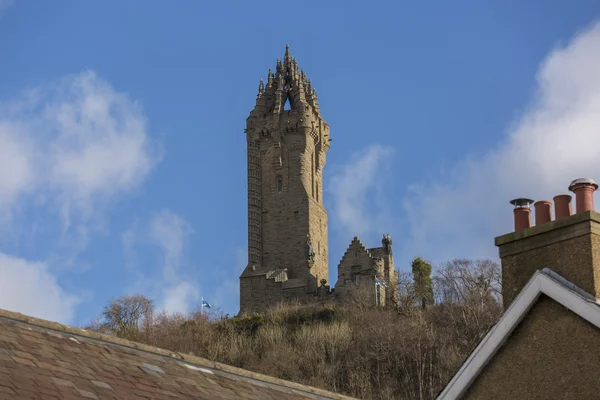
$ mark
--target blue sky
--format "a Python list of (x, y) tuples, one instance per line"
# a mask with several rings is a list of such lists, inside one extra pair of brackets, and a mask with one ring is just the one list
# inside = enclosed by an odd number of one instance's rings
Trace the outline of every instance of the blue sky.
[(0, 307), (71, 324), (84, 324), (96, 316), (107, 301), (120, 294), (143, 292), (169, 311), (188, 311), (203, 297), (226, 313), (238, 312), (238, 277), (246, 262), (246, 191), (245, 120), (254, 104), (259, 80), (283, 55), (286, 42), (316, 87), (323, 116), (331, 127), (332, 145), (325, 170), (325, 203), (330, 216), (330, 277), (335, 280), (337, 264), (355, 234), (368, 246), (379, 246), (382, 232), (392, 234), (397, 268), (407, 270), (412, 257), (421, 256), (436, 264), (456, 257), (497, 257), (492, 238), (512, 229), (510, 198), (525, 196), (542, 199), (564, 192), (571, 179), (587, 175), (600, 180), (600, 35), (600, 2), (591, 0), (413, 2), (306, 1), (289, 5), (258, 1), (104, 1), (100, 2), (0, 0)]

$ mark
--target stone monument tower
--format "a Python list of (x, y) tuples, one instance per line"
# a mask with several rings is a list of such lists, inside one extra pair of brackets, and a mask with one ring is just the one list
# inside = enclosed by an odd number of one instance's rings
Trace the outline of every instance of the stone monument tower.
[(240, 278), (240, 311), (262, 310), (285, 299), (309, 300), (317, 295), (318, 288), (328, 282), (328, 227), (327, 214), (323, 202), (323, 170), (330, 143), (329, 126), (322, 118), (315, 89), (286, 46), (284, 58), (277, 61), (275, 73), (270, 68), (266, 82), (260, 81), (256, 103), (246, 122), (248, 169), (248, 264)]

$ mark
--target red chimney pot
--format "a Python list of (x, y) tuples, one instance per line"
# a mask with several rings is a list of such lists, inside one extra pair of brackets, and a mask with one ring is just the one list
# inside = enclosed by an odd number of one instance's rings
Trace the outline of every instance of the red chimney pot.
[(514, 221), (515, 231), (519, 231), (531, 227), (532, 224), (531, 219), (531, 215), (530, 204), (534, 202), (533, 200), (529, 199), (521, 198), (510, 201), (510, 203), (515, 206), (514, 213)]
[(553, 199), (555, 204), (555, 219), (557, 220), (563, 218), (568, 217), (572, 215), (572, 196), (566, 194), (556, 195)]
[(598, 186), (594, 180), (589, 178), (581, 178), (573, 181), (569, 186), (569, 190), (575, 193), (576, 199), (576, 212), (579, 213), (587, 211), (594, 211), (594, 202), (593, 195), (594, 191), (598, 189)]
[(534, 202), (535, 212), (535, 222), (536, 226), (549, 222), (551, 222), (552, 218), (551, 213), (552, 206), (552, 202), (544, 200)]

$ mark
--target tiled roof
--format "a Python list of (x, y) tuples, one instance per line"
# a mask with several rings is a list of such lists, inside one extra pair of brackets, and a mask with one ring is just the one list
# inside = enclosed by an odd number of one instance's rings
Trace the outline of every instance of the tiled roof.
[(178, 399), (274, 399), (350, 399), (349, 397), (219, 364), (198, 357), (180, 354), (84, 330), (37, 319), (0, 309), (0, 399)]

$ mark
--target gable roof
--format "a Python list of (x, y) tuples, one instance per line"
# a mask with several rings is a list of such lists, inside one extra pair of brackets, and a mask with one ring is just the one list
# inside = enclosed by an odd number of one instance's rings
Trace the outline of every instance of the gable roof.
[(461, 398), (480, 373), (491, 360), (513, 331), (517, 327), (540, 296), (544, 294), (600, 329), (600, 303), (594, 297), (556, 273), (547, 268), (537, 271), (503, 315), (497, 324), (490, 330), (463, 364), (459, 370), (437, 398), (439, 400), (449, 400)]
[(220, 399), (350, 399), (349, 397), (216, 363), (197, 357), (168, 351), (109, 336), (38, 319), (11, 312), (0, 310), (0, 398), (49, 398), (72, 399), (77, 398), (100, 399)]
[(359, 251), (366, 255), (370, 259), (374, 258), (369, 250), (356, 235), (347, 248), (338, 264), (338, 267), (347, 257), (351, 257), (351, 252)]

